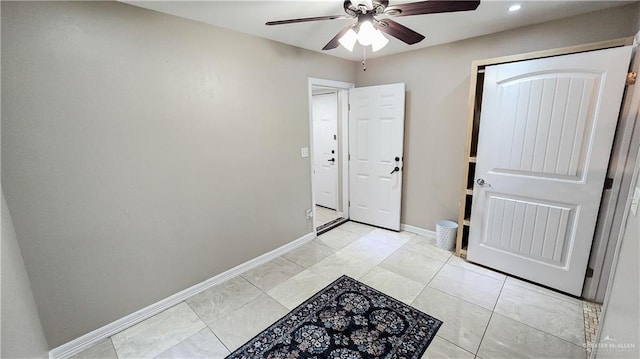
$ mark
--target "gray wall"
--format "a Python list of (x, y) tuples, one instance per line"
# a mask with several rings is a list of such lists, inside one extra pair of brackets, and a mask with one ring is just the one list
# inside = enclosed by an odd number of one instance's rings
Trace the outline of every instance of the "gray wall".
[(11, 217), (5, 201), (4, 195), (2, 195), (1, 240), (0, 252), (1, 256), (1, 276), (0, 285), (2, 289), (1, 294), (1, 334), (0, 358), (48, 358), (48, 346), (44, 336), (31, 289), (31, 287), (20, 250)]
[(357, 86), (365, 86), (401, 82), (407, 83), (407, 101), (405, 131), (405, 154), (402, 223), (433, 230), (438, 219), (450, 219), (457, 220), (466, 132), (470, 63), (475, 60), (574, 45), (634, 35), (636, 31), (638, 12), (638, 4), (626, 6), (513, 30), (367, 61), (367, 72), (358, 71)]
[(47, 340), (53, 348), (313, 231), (304, 213), (311, 203), (309, 158), (300, 158), (300, 148), (309, 143), (307, 77), (355, 82), (355, 63), (115, 2), (71, 2), (11, 3), (2, 1), (2, 180)]
[[(607, 306), (605, 310), (600, 336), (600, 343), (608, 345), (633, 345), (633, 348), (617, 348), (613, 349), (605, 348), (597, 350), (597, 358), (640, 358), (640, 283), (638, 279), (640, 268), (638, 257), (640, 253), (640, 211), (634, 216), (630, 211), (625, 230), (619, 250), (619, 257), (612, 278)], [(640, 177), (637, 173), (638, 178), (629, 195), (633, 196), (634, 188), (640, 187)], [(614, 340), (605, 340), (606, 336)], [(636, 173), (640, 170), (637, 166)]]

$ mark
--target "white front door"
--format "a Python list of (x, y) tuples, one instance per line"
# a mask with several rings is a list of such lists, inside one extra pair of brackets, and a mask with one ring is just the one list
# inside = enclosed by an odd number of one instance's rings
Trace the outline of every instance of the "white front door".
[(632, 48), (624, 47), (486, 67), (482, 107), (468, 251), (469, 260), (575, 295), (581, 294), (621, 101)]
[(352, 220), (399, 231), (402, 187), (402, 168), (404, 121), (405, 84), (385, 85), (350, 89), (349, 98), (350, 105), (349, 120), (349, 149), (350, 161), (349, 172), (350, 194), (350, 216)]
[(312, 97), (313, 139), (313, 166), (315, 197), (316, 204), (325, 207), (336, 210), (337, 206), (337, 180), (338, 176), (337, 165), (338, 160), (337, 123), (338, 110), (336, 93), (316, 95)]

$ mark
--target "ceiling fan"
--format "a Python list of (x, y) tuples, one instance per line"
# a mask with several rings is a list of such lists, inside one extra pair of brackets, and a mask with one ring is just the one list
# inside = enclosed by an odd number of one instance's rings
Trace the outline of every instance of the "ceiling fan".
[(389, 18), (378, 19), (374, 16), (383, 15), (390, 17), (396, 17), (438, 13), (475, 10), (479, 5), (481, 1), (470, 1), (460, 0), (447, 1), (441, 0), (421, 1), (390, 6), (388, 0), (368, 0), (364, 1), (346, 0), (343, 4), (345, 14), (292, 19), (266, 22), (266, 25), (279, 25), (326, 20), (347, 19), (358, 19), (355, 23), (348, 24), (341, 30), (324, 46), (322, 50), (330, 50), (336, 48), (340, 44), (352, 52), (356, 41), (365, 46), (371, 45), (374, 52), (385, 46), (389, 41), (381, 34), (383, 32), (410, 45), (421, 42), (425, 37)]

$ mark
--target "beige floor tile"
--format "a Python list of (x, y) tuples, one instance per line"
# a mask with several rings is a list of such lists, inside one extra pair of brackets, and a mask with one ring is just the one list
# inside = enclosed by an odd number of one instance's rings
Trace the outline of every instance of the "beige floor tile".
[(226, 316), (213, 322), (210, 327), (214, 333), (230, 351), (237, 349), (247, 341), (268, 327), (290, 311), (268, 295), (263, 294)]
[(547, 288), (512, 277), (507, 277), (505, 282), (505, 286), (518, 286), (550, 296), (551, 296), (557, 299), (573, 303), (580, 304), (582, 301), (579, 299)]
[(152, 358), (163, 352), (206, 327), (204, 322), (183, 302), (125, 330), (111, 337), (114, 346), (119, 359), (134, 358), (138, 359), (147, 358)]
[(321, 235), (317, 238), (321, 243), (336, 250), (341, 249), (359, 239), (360, 235), (345, 231), (339, 228), (335, 228)]
[(285, 254), (284, 257), (306, 268), (310, 267), (325, 258), (335, 253), (336, 250), (323, 244), (315, 239)]
[(369, 273), (362, 277), (360, 281), (392, 297), (405, 303), (410, 304), (420, 293), (425, 286), (425, 285), (385, 269), (378, 267), (374, 267)]
[(394, 243), (388, 239), (377, 237), (369, 237), (368, 235), (361, 238), (336, 252), (343, 257), (362, 261), (374, 265), (378, 264), (398, 249), (401, 244), (399, 243)]
[(512, 319), (581, 346), (585, 345), (585, 337), (583, 311), (581, 303), (574, 303), (556, 298), (521, 286), (507, 284), (503, 288), (495, 308), (495, 312)]
[(270, 296), (289, 309), (293, 309), (320, 290), (328, 285), (333, 281), (309, 270), (306, 270), (277, 286), (268, 292), (269, 296)]
[(417, 235), (413, 237), (412, 236), (411, 240), (401, 248), (409, 250), (422, 255), (427, 256), (440, 261), (445, 262), (452, 256), (452, 252), (447, 251), (439, 248), (435, 246), (435, 239)]
[(585, 349), (574, 344), (505, 317), (494, 312), (479, 350), (477, 354), (481, 357), (494, 359), (528, 358), (537, 359), (541, 358), (574, 359), (585, 359)]
[(212, 332), (209, 328), (205, 328), (157, 356), (158, 359), (172, 358), (179, 359), (185, 358), (196, 359), (221, 359), (226, 357), (230, 352)]
[(115, 349), (112, 343), (111, 339), (106, 339), (95, 345), (83, 351), (76, 355), (69, 358), (70, 359), (118, 359)]
[(401, 246), (405, 244), (412, 238), (416, 236), (414, 233), (403, 231), (398, 232), (384, 229), (378, 228), (364, 235), (365, 238), (375, 238), (379, 241), (383, 241), (389, 244), (394, 245), (399, 248)]
[(504, 281), (506, 279), (506, 275), (472, 263), (465, 260), (454, 255), (452, 255), (449, 259), (447, 263), (449, 264), (458, 266), (464, 269), (495, 278), (496, 279)]
[(429, 286), (477, 305), (489, 310), (493, 310), (504, 281), (502, 281), (455, 266), (449, 264), (445, 264), (428, 285)]
[(257, 288), (245, 279), (241, 277), (234, 277), (220, 284), (210, 288), (186, 300), (186, 302), (207, 324), (228, 314), (254, 299), (258, 297), (262, 292)]
[(438, 331), (437, 335), (462, 348), (472, 353), (476, 353), (481, 342), (482, 337), (491, 317), (491, 311), (450, 295), (431, 288), (427, 287), (411, 305), (416, 308), (444, 322)]
[(474, 354), (471, 353), (437, 336), (436, 336), (430, 344), (426, 351), (420, 359), (474, 359)]
[(282, 257), (278, 257), (270, 261), (242, 274), (243, 279), (244, 278), (263, 291), (267, 291), (278, 285), (304, 270), (304, 267), (294, 262)]
[(323, 207), (319, 206), (316, 206), (316, 221), (315, 223), (317, 227), (319, 227), (323, 225), (336, 219), (341, 218), (337, 211)]
[(382, 262), (379, 266), (401, 275), (405, 277), (416, 281), (426, 285), (444, 265), (444, 262), (436, 260), (430, 257), (424, 256), (409, 250), (401, 248), (393, 253)]
[[(406, 232), (395, 232), (353, 222), (348, 222), (274, 260), (207, 290), (174, 307), (120, 333), (80, 353), (75, 358), (222, 358), (338, 278), (346, 274), (443, 321), (443, 325), (422, 358), (474, 358), (504, 358), (584, 358), (584, 317), (580, 300), (491, 270), (463, 260), (435, 246), (435, 239)], [(327, 219), (331, 215), (324, 209), (318, 209), (318, 216)]]
[(355, 279), (359, 279), (376, 266), (377, 262), (373, 262), (355, 258), (342, 254), (338, 252), (330, 256), (310, 267), (309, 270), (332, 281), (337, 279), (343, 275), (347, 275)]
[(349, 221), (339, 226), (338, 229), (339, 229), (360, 235), (364, 235), (376, 229), (375, 227), (370, 226), (363, 224), (355, 222)]

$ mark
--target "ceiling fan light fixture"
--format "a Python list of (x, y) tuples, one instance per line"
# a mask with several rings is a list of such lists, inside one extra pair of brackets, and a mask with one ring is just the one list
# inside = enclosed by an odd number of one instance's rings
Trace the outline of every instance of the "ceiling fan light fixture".
[(373, 42), (372, 43), (372, 52), (376, 52), (386, 46), (386, 45), (389, 41), (382, 33), (380, 30), (376, 30), (376, 35)]
[(338, 40), (341, 45), (349, 51), (352, 52), (356, 42), (358, 38), (358, 34), (352, 29), (350, 29)]
[(370, 21), (363, 21), (360, 23), (357, 40), (362, 46), (368, 46), (372, 44), (376, 36), (376, 30), (373, 25)]

